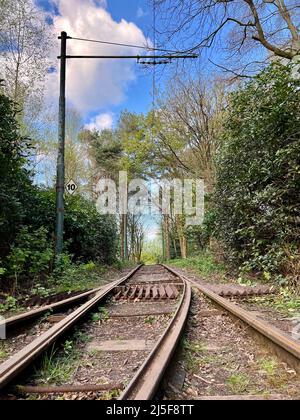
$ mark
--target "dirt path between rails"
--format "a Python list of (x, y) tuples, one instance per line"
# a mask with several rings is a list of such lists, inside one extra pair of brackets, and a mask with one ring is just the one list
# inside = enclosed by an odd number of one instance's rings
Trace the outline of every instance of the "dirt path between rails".
[(168, 400), (176, 399), (181, 400), (209, 397), (252, 396), (271, 398), (275, 395), (280, 399), (300, 399), (300, 381), (295, 372), (277, 358), (269, 353), (251, 334), (247, 326), (235, 320), (196, 290), (194, 292), (190, 316), (181, 345), (181, 349), (177, 353), (176, 358), (169, 370), (161, 391), (161, 397)]

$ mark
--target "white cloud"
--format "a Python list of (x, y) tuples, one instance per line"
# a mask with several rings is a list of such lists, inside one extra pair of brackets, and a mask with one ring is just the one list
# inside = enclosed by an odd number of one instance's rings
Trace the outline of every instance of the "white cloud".
[[(67, 62), (67, 97), (74, 107), (85, 115), (92, 111), (99, 111), (105, 107), (112, 105), (117, 105), (124, 101), (129, 83), (135, 80), (135, 60), (128, 60), (74, 59)], [(71, 36), (79, 38), (85, 38), (103, 40), (113, 42), (139, 45), (143, 45), (147, 42), (143, 33), (136, 25), (123, 19), (119, 22), (114, 21), (111, 15), (105, 8), (106, 2), (93, 0), (54, 0), (61, 15), (53, 17), (55, 35), (65, 30)], [(68, 40), (68, 54), (93, 55), (136, 55), (142, 52), (138, 49)], [(48, 94), (55, 98), (58, 93), (58, 73), (49, 74), (48, 89)], [(59, 50), (58, 44), (54, 53), (56, 57)]]
[(105, 129), (111, 129), (113, 124), (113, 115), (109, 113), (104, 113), (97, 115), (95, 118), (91, 119), (90, 123), (86, 124), (85, 128), (90, 130), (92, 131), (94, 130), (101, 131)]

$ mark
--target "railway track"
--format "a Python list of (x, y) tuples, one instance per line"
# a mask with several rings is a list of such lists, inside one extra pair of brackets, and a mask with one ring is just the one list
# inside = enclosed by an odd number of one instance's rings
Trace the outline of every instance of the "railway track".
[(34, 309), (28, 311), (20, 314), (9, 317), (0, 321), (0, 328), (4, 326), (6, 327), (6, 331), (9, 332), (19, 325), (25, 324), (29, 321), (36, 319), (48, 312), (56, 312), (80, 303), (85, 300), (87, 300), (98, 292), (101, 288), (96, 289), (87, 291), (88, 292), (81, 293), (66, 299)]
[[(110, 325), (106, 334), (105, 325), (99, 325), (98, 329), (108, 340), (99, 339), (89, 344), (89, 353), (95, 355), (98, 351), (106, 356), (106, 366), (110, 366), (108, 376), (123, 379), (122, 383), (128, 383), (120, 397), (121, 400), (152, 399), (175, 350), (188, 316), (191, 297), (191, 286), (179, 276), (173, 274), (168, 270), (160, 266), (150, 267), (139, 266), (123, 278), (106, 286), (100, 290), (95, 292), (94, 296), (8, 360), (0, 365), (0, 388), (3, 394), (8, 386), (12, 385), (17, 377), (40, 356), (64, 335), (72, 327), (77, 324), (96, 308), (105, 300), (105, 310), (109, 312)], [(96, 383), (77, 387), (73, 385), (51, 390), (57, 393), (63, 390), (68, 392), (95, 390), (103, 390), (105, 386)], [(134, 354), (136, 365), (131, 372), (128, 362)], [(47, 390), (31, 386), (30, 393), (42, 393)], [(124, 367), (122, 360), (118, 365), (118, 358), (128, 356)], [(97, 337), (97, 327), (93, 326), (93, 335)]]
[(120, 390), (122, 394), (112, 394), (114, 399), (118, 395), (118, 400), (149, 400), (154, 397), (177, 346), (188, 317), (191, 300), (192, 287), (196, 288), (203, 294), (232, 315), (245, 323), (260, 336), (264, 338), (276, 353), (299, 373), (300, 349), (299, 343), (286, 336), (280, 331), (270, 325), (255, 318), (248, 312), (220, 296), (211, 290), (182, 275), (168, 266), (161, 265), (157, 266), (139, 266), (125, 277), (106, 286), (100, 290), (96, 290), (90, 299), (43, 334), (33, 342), (0, 366), (0, 388), (4, 396), (8, 386), (15, 384), (16, 378), (54, 343), (60, 340), (67, 330), (76, 325), (101, 305), (102, 314), (105, 313), (105, 322), (87, 323), (85, 332), (92, 336), (93, 340), (83, 346), (81, 356), (82, 362), (70, 385), (38, 387), (29, 380), (20, 388), (23, 394), (45, 394), (54, 395), (68, 393), (94, 393), (94, 399), (100, 396), (106, 391)]
[[(289, 336), (282, 331), (265, 321), (259, 319), (249, 311), (246, 310), (219, 295), (209, 288), (200, 284), (193, 280), (182, 275), (183, 280), (184, 279), (194, 287), (215, 303), (227, 311), (234, 317), (242, 321), (254, 331), (261, 338), (265, 341), (272, 351), (278, 355), (282, 360), (295, 369), (298, 374), (300, 373), (300, 343)], [(175, 275), (180, 275), (177, 271), (164, 265), (167, 269)]]

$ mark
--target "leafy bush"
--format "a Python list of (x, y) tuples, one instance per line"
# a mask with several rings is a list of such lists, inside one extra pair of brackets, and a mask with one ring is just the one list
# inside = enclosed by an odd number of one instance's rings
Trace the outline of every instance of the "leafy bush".
[(18, 308), (17, 304), (17, 300), (13, 297), (12, 296), (8, 296), (5, 300), (5, 302), (0, 304), (0, 314), (9, 311), (16, 311), (17, 307)]
[(287, 66), (273, 64), (245, 86), (232, 95), (228, 111), (224, 142), (217, 164), (217, 181), (215, 193), (215, 206), (218, 237), (223, 241), (232, 260), (242, 263), (244, 268), (265, 273), (265, 277), (278, 273), (286, 274), (286, 255), (294, 255), (300, 244), (300, 209), (299, 205), (300, 185), (300, 144), (299, 140), (300, 126), (300, 87), (299, 66), (294, 64)]
[(210, 199), (206, 204), (206, 210), (204, 215), (204, 219), (202, 225), (196, 226), (192, 226), (188, 227), (187, 232), (188, 241), (189, 245), (189, 255), (198, 254), (200, 250), (206, 249), (209, 244), (210, 240), (213, 235), (215, 228), (215, 214), (214, 210), (211, 206)]
[(91, 289), (99, 285), (99, 282), (108, 269), (104, 266), (96, 265), (94, 263), (90, 262), (86, 264), (77, 264), (73, 263), (68, 255), (63, 254), (60, 259), (60, 263), (55, 268), (48, 282), (55, 290), (56, 293), (65, 292), (86, 290)]
[[(71, 255), (74, 261), (81, 261), (86, 263), (92, 261), (110, 264), (115, 260), (117, 241), (117, 227), (114, 217), (99, 215), (93, 202), (80, 196), (76, 195), (74, 196), (67, 196), (65, 199), (65, 219), (64, 232), (65, 252)], [(30, 207), (26, 213), (25, 221), (37, 229), (44, 226), (50, 227), (49, 240), (54, 240), (54, 230), (56, 213), (55, 204), (55, 190), (47, 190), (37, 189), (33, 195)]]
[(99, 215), (93, 202), (87, 200), (79, 196), (73, 196), (66, 199), (65, 230), (65, 239), (68, 243), (67, 250), (77, 260), (85, 262), (93, 261), (107, 264), (111, 264), (115, 261), (115, 257), (117, 253), (117, 230), (116, 221), (113, 216), (107, 216)]
[[(19, 126), (16, 118), (17, 112), (17, 106), (9, 99), (0, 93), (0, 238), (0, 267), (1, 289), (8, 288), (11, 284), (9, 280), (13, 281), (14, 292), (19, 282), (25, 285), (44, 281), (51, 271), (53, 261), (54, 231), (56, 213), (55, 206), (55, 191), (42, 189), (33, 184), (31, 172), (26, 169), (30, 166), (29, 156), (32, 148), (30, 140), (20, 135)], [(115, 260), (117, 241), (117, 229), (114, 217), (103, 217), (97, 213), (94, 203), (80, 196), (66, 197), (65, 237), (65, 252), (72, 255), (72, 261), (90, 263), (88, 267), (93, 267), (91, 261), (109, 264)], [(68, 271), (72, 264), (68, 261)], [(77, 264), (74, 269), (78, 269)]]
[(10, 253), (6, 260), (7, 275), (15, 279), (14, 289), (16, 288), (19, 278), (25, 276), (33, 280), (44, 273), (45, 275), (49, 274), (52, 261), (53, 261), (53, 252), (52, 247), (47, 238), (47, 231), (44, 227), (37, 230), (33, 230), (27, 226), (22, 228), (17, 237)]
[(24, 167), (30, 151), (30, 140), (19, 135), (19, 127), (16, 119), (17, 109), (15, 104), (5, 96), (0, 94), (0, 235), (1, 239), (0, 248), (0, 258), (5, 257), (9, 252), (10, 248), (10, 244), (14, 239), (20, 225), (24, 214), (23, 197), (31, 184), (30, 173)]

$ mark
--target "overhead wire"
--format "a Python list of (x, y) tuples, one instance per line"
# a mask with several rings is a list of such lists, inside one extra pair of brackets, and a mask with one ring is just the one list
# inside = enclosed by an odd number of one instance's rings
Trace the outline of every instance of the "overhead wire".
[(158, 51), (168, 53), (176, 54), (180, 54), (185, 53), (185, 51), (171, 50), (159, 48), (157, 48), (155, 43), (154, 42), (154, 47), (152, 47), (145, 45), (144, 46), (131, 44), (120, 43), (107, 41), (90, 39), (73, 37), (70, 37), (70, 39), (80, 41), (86, 42), (97, 43), (106, 45), (110, 45), (126, 47), (130, 48), (143, 49), (150, 51)]

